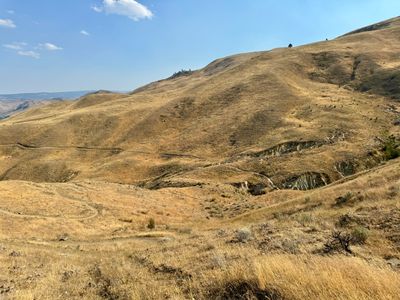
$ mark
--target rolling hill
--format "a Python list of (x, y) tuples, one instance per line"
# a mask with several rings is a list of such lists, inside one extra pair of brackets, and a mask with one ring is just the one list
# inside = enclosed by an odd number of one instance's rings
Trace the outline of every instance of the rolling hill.
[(7, 94), (0, 94), (0, 101), (23, 100), (41, 100), (64, 99), (76, 99), (84, 95), (94, 92), (95, 91), (72, 91), (70, 92), (47, 92), (29, 93)]
[(74, 102), (62, 102), (31, 110), (0, 123), (1, 151), (12, 158), (0, 165), (0, 173), (4, 179), (15, 179), (39, 181), (63, 181), (73, 179), (94, 179), (150, 186), (183, 186), (210, 182), (233, 183), (247, 181), (265, 186), (310, 188), (317, 187), (378, 164), (382, 159), (377, 152), (385, 133), (398, 133), (399, 103), (397, 66), (400, 62), (397, 54), (400, 46), (394, 37), (399, 33), (399, 19), (392, 19), (380, 25), (335, 39), (300, 47), (237, 55), (217, 60), (201, 70), (153, 83), (129, 94), (96, 93), (85, 96)]
[(67, 92), (45, 93), (33, 93), (11, 94), (0, 94), (0, 119), (4, 119), (16, 113), (18, 113), (28, 109), (29, 108), (35, 107), (47, 104), (51, 102), (65, 100), (72, 100), (80, 97), (87, 94), (92, 93), (92, 91), (78, 91), (76, 92)]
[[(48, 100), (35, 100), (37, 101), (29, 100), (0, 100), (0, 119), (4, 119), (9, 117), (14, 114), (18, 113), (33, 107), (44, 105), (49, 103), (51, 102)], [(52, 100), (50, 101), (55, 101), (56, 100)]]

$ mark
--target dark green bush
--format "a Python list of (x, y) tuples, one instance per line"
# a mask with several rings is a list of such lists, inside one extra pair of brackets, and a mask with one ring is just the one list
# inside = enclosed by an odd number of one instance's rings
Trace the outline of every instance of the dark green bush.
[(186, 70), (183, 69), (179, 71), (174, 73), (173, 75), (168, 78), (169, 79), (173, 79), (184, 76), (188, 76), (194, 73), (194, 71), (190, 70), (192, 69)]
[(156, 224), (155, 226), (155, 220), (152, 218), (150, 218), (149, 221), (148, 226), (147, 224), (148, 229), (155, 229)]
[(343, 196), (341, 196), (335, 199), (335, 206), (340, 206), (348, 204), (353, 197), (353, 193), (349, 192), (348, 192)]
[(369, 235), (369, 231), (366, 228), (359, 226), (355, 228), (354, 228), (351, 234), (352, 242), (355, 244), (365, 244), (366, 240), (367, 240)]
[(388, 160), (395, 159), (399, 157), (400, 157), (400, 144), (393, 135), (390, 135), (384, 142), (383, 149), (385, 157)]

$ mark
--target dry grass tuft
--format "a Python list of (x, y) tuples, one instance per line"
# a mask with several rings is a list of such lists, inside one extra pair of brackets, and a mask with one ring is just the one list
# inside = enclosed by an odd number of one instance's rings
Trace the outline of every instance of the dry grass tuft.
[(213, 279), (215, 283), (207, 296), (216, 299), (314, 299), (324, 300), (337, 299), (397, 299), (400, 294), (400, 274), (388, 268), (373, 266), (358, 258), (339, 256), (331, 257), (280, 255), (275, 255), (255, 260), (252, 266), (237, 265), (222, 273), (216, 274)]

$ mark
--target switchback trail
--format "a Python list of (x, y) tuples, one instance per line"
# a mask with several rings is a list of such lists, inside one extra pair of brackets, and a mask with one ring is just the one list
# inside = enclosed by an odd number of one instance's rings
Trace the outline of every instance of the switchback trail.
[(118, 154), (123, 152), (126, 153), (131, 153), (149, 155), (159, 156), (163, 158), (170, 158), (179, 157), (190, 158), (194, 159), (205, 160), (204, 158), (197, 156), (189, 154), (159, 152), (161, 153), (153, 152), (127, 149), (123, 149), (119, 147), (105, 147), (83, 146), (66, 145), (50, 146), (40, 146), (27, 144), (17, 142), (19, 143), (7, 144), (0, 144), (0, 148), (14, 147), (18, 148), (22, 150), (66, 150), (89, 151), (97, 151), (110, 152), (114, 154)]

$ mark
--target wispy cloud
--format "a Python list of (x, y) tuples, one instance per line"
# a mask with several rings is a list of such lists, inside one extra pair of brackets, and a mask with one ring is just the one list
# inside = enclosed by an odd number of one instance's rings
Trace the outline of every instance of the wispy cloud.
[(50, 51), (55, 51), (62, 50), (64, 49), (51, 43), (46, 42), (48, 43), (39, 44), (38, 48), (41, 49), (42, 49)]
[(31, 46), (28, 44), (24, 42), (12, 42), (14, 43), (4, 44), (3, 43), (3, 47), (11, 50), (15, 51), (15, 53), (21, 56), (25, 56), (30, 57), (37, 59), (41, 58), (40, 50), (45, 51), (53, 51), (62, 50), (62, 48), (51, 43), (42, 43), (35, 47)]
[(8, 19), (0, 19), (0, 27), (15, 28), (16, 28), (16, 26), (12, 20)]
[(13, 50), (23, 50), (24, 47), (28, 45), (27, 44), (22, 42), (13, 42), (15, 43), (7, 44), (3, 44), (3, 47), (6, 48)]
[(89, 36), (91, 34), (85, 30), (81, 30), (80, 33), (81, 34), (87, 36)]
[(103, 12), (107, 14), (115, 14), (125, 16), (135, 21), (139, 21), (141, 19), (150, 19), (153, 17), (153, 13), (147, 7), (140, 3), (134, 0), (103, 0), (102, 6), (92, 6), (92, 9), (98, 13)]
[(23, 56), (31, 57), (37, 59), (41, 58), (40, 57), (40, 54), (37, 52), (29, 50), (30, 51), (23, 51), (21, 50), (17, 52), (18, 55)]
[(95, 5), (94, 4), (91, 8), (96, 12), (101, 13), (103, 10), (103, 8)]
[(12, 15), (16, 13), (15, 12), (14, 10), (7, 10), (7, 13)]

